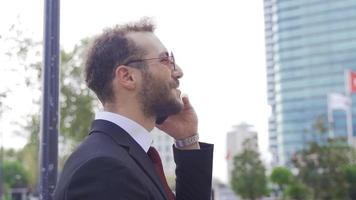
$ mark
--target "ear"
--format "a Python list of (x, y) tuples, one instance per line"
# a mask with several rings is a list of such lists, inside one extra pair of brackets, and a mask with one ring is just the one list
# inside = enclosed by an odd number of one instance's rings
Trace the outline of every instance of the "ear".
[(125, 66), (123, 65), (121, 65), (117, 67), (115, 71), (115, 77), (114, 79), (123, 87), (129, 90), (132, 90), (136, 88), (137, 82), (137, 74), (134, 68)]

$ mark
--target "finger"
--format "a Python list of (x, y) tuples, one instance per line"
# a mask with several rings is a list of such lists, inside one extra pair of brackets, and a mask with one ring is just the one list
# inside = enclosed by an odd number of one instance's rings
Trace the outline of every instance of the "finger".
[(192, 106), (189, 99), (187, 95), (183, 95), (185, 96), (182, 96), (182, 100), (184, 105), (184, 109), (192, 109)]

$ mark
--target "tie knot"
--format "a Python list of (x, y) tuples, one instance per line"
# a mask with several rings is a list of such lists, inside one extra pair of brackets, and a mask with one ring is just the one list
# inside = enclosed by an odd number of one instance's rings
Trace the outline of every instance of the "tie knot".
[(155, 148), (151, 146), (148, 151), (147, 153), (149, 157), (153, 163), (161, 163), (161, 160), (158, 152)]

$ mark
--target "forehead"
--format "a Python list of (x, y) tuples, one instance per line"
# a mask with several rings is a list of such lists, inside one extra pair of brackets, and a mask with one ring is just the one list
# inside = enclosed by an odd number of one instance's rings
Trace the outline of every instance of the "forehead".
[(157, 37), (156, 35), (151, 32), (135, 32), (127, 34), (127, 37), (131, 39), (135, 42), (135, 44), (142, 48), (146, 51), (148, 55), (157, 55), (163, 52), (167, 52), (167, 49)]

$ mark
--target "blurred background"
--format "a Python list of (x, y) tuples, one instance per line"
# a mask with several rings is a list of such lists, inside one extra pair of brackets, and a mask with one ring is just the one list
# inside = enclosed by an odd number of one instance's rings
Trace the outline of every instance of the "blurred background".
[[(243, 1), (223, 0), (169, 1), (157, 0), (151, 1), (135, 0), (122, 2), (108, 0), (76, 1), (62, 0), (60, 8), (60, 119), (59, 142), (59, 173), (65, 160), (87, 134), (94, 115), (100, 108), (99, 102), (84, 84), (82, 59), (90, 39), (107, 27), (139, 19), (144, 16), (152, 17), (157, 25), (156, 33), (169, 50), (173, 51), (177, 62), (185, 72), (181, 84), (181, 90), (188, 95), (199, 116), (199, 133), (202, 141), (215, 144), (213, 177), (213, 199), (224, 200), (247, 199), (356, 199), (355, 119), (356, 109), (354, 105), (356, 86), (356, 0), (263, 0)], [(0, 199), (38, 199), (38, 162), (42, 83), (41, 71), (43, 64), (44, 1), (4, 0), (0, 2), (0, 191)], [(171, 151), (172, 139), (160, 131), (155, 129), (154, 145), (160, 152), (170, 185), (174, 190), (174, 164)]]

